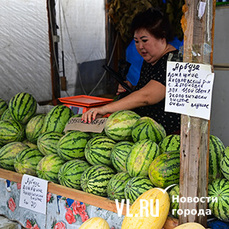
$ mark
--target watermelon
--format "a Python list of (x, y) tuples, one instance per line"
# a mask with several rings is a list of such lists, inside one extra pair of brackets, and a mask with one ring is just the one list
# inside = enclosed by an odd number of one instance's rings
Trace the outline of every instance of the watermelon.
[(45, 118), (41, 133), (48, 132), (56, 132), (63, 133), (65, 126), (69, 120), (73, 115), (73, 111), (68, 107), (63, 105), (56, 105), (48, 112)]
[(12, 119), (13, 120), (4, 120), (0, 121), (0, 142), (4, 144), (7, 144), (11, 142), (19, 141), (23, 141), (25, 136), (25, 129), (23, 125), (16, 121)]
[(1, 117), (5, 111), (6, 110), (8, 109), (8, 105), (7, 104), (5, 100), (4, 102), (4, 100), (0, 98), (0, 119)]
[(222, 173), (225, 178), (229, 180), (229, 147), (226, 147), (224, 153), (224, 154), (221, 160), (220, 164), (220, 168)]
[(15, 95), (15, 96), (10, 99), (9, 106), (10, 113), (13, 119), (21, 123), (21, 124), (25, 124), (35, 115), (37, 108), (37, 102), (34, 97), (30, 94), (25, 92), (22, 92)]
[(106, 136), (96, 136), (98, 137), (91, 138), (87, 143), (85, 147), (85, 157), (88, 162), (92, 165), (96, 165), (101, 164), (109, 166), (112, 164), (111, 161), (110, 157), (112, 148), (113, 148), (116, 142)]
[(42, 179), (44, 179), (55, 183), (59, 183), (58, 176), (59, 171), (62, 166), (64, 165), (65, 161), (56, 154), (51, 154), (44, 156), (39, 162), (36, 168), (37, 172), (37, 176)]
[(79, 159), (84, 158), (84, 150), (87, 143), (90, 138), (90, 134), (84, 132), (76, 131), (71, 131), (67, 133), (59, 140), (59, 141), (57, 144), (57, 152), (60, 157), (66, 160)]
[(1, 167), (8, 170), (15, 171), (14, 166), (14, 160), (17, 154), (21, 151), (25, 149), (26, 149), (30, 148), (21, 142), (12, 142), (3, 146), (0, 150), (0, 167)]
[(38, 137), (37, 144), (39, 151), (45, 155), (53, 154), (57, 154), (57, 145), (62, 136), (64, 135), (58, 132), (45, 132)]
[(80, 190), (81, 189), (81, 185), (80, 181), (82, 173), (88, 168), (91, 166), (90, 164), (85, 161), (77, 159), (75, 159), (73, 160), (67, 161), (67, 162), (63, 164), (63, 165), (60, 169), (58, 175), (58, 179), (60, 184), (67, 187), (76, 189)]
[(39, 162), (44, 156), (38, 149), (27, 148), (19, 152), (16, 156), (14, 160), (14, 165), (15, 171), (21, 174), (26, 174), (34, 176), (36, 176), (36, 169), (37, 165)]
[(128, 141), (132, 141), (132, 130), (133, 126), (135, 123), (140, 117), (139, 115), (132, 111), (128, 110), (122, 110), (113, 113), (108, 117), (104, 128), (106, 135), (110, 138), (116, 141), (124, 141), (124, 140)]
[(224, 153), (225, 147), (223, 143), (217, 136), (211, 135), (210, 134), (209, 147), (209, 183), (214, 180), (222, 177), (222, 175), (220, 167), (220, 163)]
[(131, 178), (127, 172), (122, 172), (115, 174), (110, 180), (108, 183), (107, 190), (107, 195), (109, 199), (113, 200), (118, 199), (116, 200), (120, 201), (125, 198), (124, 190), (127, 183)]
[(8, 107), (3, 113), (1, 116), (1, 119), (0, 120), (4, 120), (13, 119), (10, 113), (10, 111)]
[(154, 142), (148, 139), (144, 139), (137, 142), (133, 145), (131, 150), (127, 157), (126, 164), (127, 170), (130, 176), (134, 177), (139, 176), (147, 176), (148, 174), (148, 169), (151, 163), (159, 154), (159, 149), (158, 145)]
[(149, 167), (148, 174), (151, 181), (156, 187), (165, 188), (170, 185), (173, 184), (179, 184), (180, 170), (180, 152), (178, 151), (172, 151), (170, 152), (165, 152), (161, 154), (154, 159)]
[(136, 142), (145, 139), (149, 139), (158, 144), (163, 139), (166, 137), (166, 132), (164, 128), (158, 123), (156, 121), (149, 117), (141, 117), (141, 118), (137, 120), (133, 126), (132, 133), (132, 137), (134, 142)]
[(127, 183), (124, 189), (124, 194), (126, 199), (128, 199), (130, 204), (133, 204), (136, 199), (142, 194), (150, 189), (154, 188), (154, 186), (150, 180), (146, 177), (139, 176), (137, 177), (132, 177)]
[(81, 176), (81, 186), (82, 190), (88, 193), (89, 193), (100, 196), (107, 196), (107, 186), (110, 179), (115, 175), (115, 171), (109, 167), (105, 165), (95, 165), (90, 167), (83, 172)]
[(43, 125), (45, 117), (45, 114), (37, 114), (37, 115), (31, 118), (27, 124), (25, 129), (26, 137), (29, 141), (36, 144), (37, 142), (38, 137), (41, 135), (41, 132)]
[(180, 150), (180, 135), (171, 134), (171, 135), (166, 136), (165, 138), (161, 140), (159, 144), (158, 143), (160, 150), (161, 153), (166, 152)]
[(23, 143), (29, 147), (31, 148), (38, 149), (37, 145), (33, 143), (32, 143), (27, 139), (23, 140), (22, 143)]
[[(173, 187), (172, 188), (169, 193), (170, 201), (170, 212), (175, 218), (179, 218), (179, 216), (177, 212), (179, 209), (179, 203), (180, 202), (176, 201), (178, 199), (179, 201), (179, 186), (178, 184)], [(173, 210), (174, 208), (174, 212)]]
[(126, 161), (127, 157), (130, 152), (132, 147), (134, 144), (133, 142), (127, 141), (122, 141), (117, 143), (116, 143), (111, 151), (111, 155), (110, 156), (111, 162), (113, 166), (116, 170), (118, 172), (123, 172), (127, 171), (126, 165)]
[[(229, 180), (228, 180), (224, 178), (218, 178), (208, 185), (208, 196), (211, 197), (209, 203), (209, 208), (214, 216), (219, 219), (226, 222), (229, 222)], [(214, 199), (212, 198), (217, 198), (217, 201), (213, 201)]]

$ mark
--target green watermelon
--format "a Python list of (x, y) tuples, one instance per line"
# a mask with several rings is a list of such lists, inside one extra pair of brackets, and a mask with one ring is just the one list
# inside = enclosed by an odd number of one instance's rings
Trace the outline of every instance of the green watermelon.
[(27, 139), (23, 140), (22, 143), (23, 143), (29, 147), (34, 149), (38, 149), (38, 148), (36, 144), (32, 143)]
[(58, 179), (60, 184), (67, 187), (76, 189), (80, 190), (81, 189), (81, 185), (80, 181), (82, 173), (88, 168), (91, 166), (90, 164), (85, 161), (77, 159), (75, 159), (73, 160), (67, 161), (67, 162), (63, 164), (63, 165), (60, 169), (58, 175)]
[(3, 146), (0, 150), (0, 167), (1, 167), (5, 169), (15, 171), (14, 166), (14, 160), (18, 153), (23, 150), (26, 149), (30, 148), (21, 142), (12, 142)]
[(63, 136), (64, 135), (58, 132), (45, 132), (38, 137), (37, 144), (39, 150), (43, 155), (56, 154), (57, 154), (57, 145), (59, 141)]
[(120, 201), (125, 198), (124, 190), (127, 183), (131, 178), (127, 172), (121, 172), (116, 174), (109, 180), (107, 187), (107, 195), (109, 199), (113, 200), (118, 199), (116, 200)]
[(122, 110), (113, 113), (108, 117), (104, 128), (106, 135), (110, 138), (116, 141), (124, 141), (124, 140), (128, 141), (132, 141), (132, 130), (133, 126), (135, 123), (140, 117), (139, 115), (132, 111), (128, 110)]
[(145, 139), (149, 139), (158, 144), (163, 139), (166, 137), (166, 132), (164, 128), (158, 123), (156, 121), (149, 117), (141, 117), (141, 118), (137, 120), (133, 126), (132, 133), (132, 137), (134, 142), (136, 142)]
[(65, 161), (56, 154), (51, 154), (44, 156), (39, 162), (36, 168), (37, 171), (37, 175), (39, 178), (54, 182), (55, 183), (59, 183), (58, 176), (59, 171), (62, 166), (64, 165)]
[(111, 151), (113, 148), (116, 142), (106, 136), (96, 136), (98, 137), (91, 138), (87, 143), (85, 147), (85, 157), (88, 162), (92, 165), (96, 165), (101, 164), (109, 166), (112, 164), (110, 159)]
[(154, 188), (154, 186), (150, 180), (146, 177), (139, 176), (137, 177), (132, 177), (127, 183), (124, 189), (124, 194), (126, 199), (128, 199), (130, 204), (133, 204), (136, 199), (142, 194), (150, 189)]
[(148, 174), (151, 181), (156, 187), (165, 188), (170, 185), (173, 184), (177, 184), (179, 183), (180, 173), (180, 152), (178, 151), (173, 151), (169, 152), (165, 152), (161, 154), (154, 159), (149, 167)]
[(105, 165), (95, 165), (90, 167), (83, 172), (81, 176), (81, 186), (82, 190), (88, 193), (89, 193), (100, 196), (107, 196), (107, 186), (110, 179), (115, 175), (115, 171), (107, 166)]
[(154, 142), (148, 139), (144, 139), (137, 142), (133, 145), (131, 150), (129, 154), (128, 155), (126, 162), (126, 167), (128, 172), (130, 176), (134, 177), (139, 176), (147, 176), (148, 174), (148, 169), (151, 163), (159, 154), (159, 149), (158, 145)]
[(19, 141), (23, 141), (23, 140), (25, 137), (25, 130), (23, 125), (16, 121), (12, 119), (13, 120), (4, 120), (0, 121), (0, 142), (4, 144), (7, 144), (11, 142)]
[(220, 164), (220, 168), (222, 173), (225, 178), (229, 180), (229, 147), (226, 147), (224, 153), (224, 154), (221, 160)]
[(36, 176), (36, 169), (37, 165), (39, 162), (44, 156), (38, 149), (27, 148), (19, 152), (16, 156), (14, 160), (14, 165), (15, 171), (21, 174), (26, 174), (34, 176)]
[(13, 119), (21, 123), (21, 124), (25, 124), (35, 115), (37, 108), (37, 102), (34, 97), (31, 94), (24, 92), (16, 94), (14, 97), (13, 97), (10, 99), (9, 106), (10, 113)]
[(27, 124), (25, 129), (26, 137), (29, 141), (36, 144), (37, 142), (38, 137), (41, 135), (41, 132), (43, 125), (45, 117), (45, 114), (37, 114), (37, 115), (31, 118)]
[[(169, 193), (170, 201), (170, 212), (175, 218), (179, 218), (179, 216), (177, 212), (179, 209), (179, 201), (176, 201), (177, 199), (179, 200), (179, 186), (178, 184), (173, 187), (172, 188)], [(174, 212), (173, 210), (174, 208)]]
[(222, 175), (220, 167), (220, 162), (222, 158), (224, 153), (225, 147), (221, 140), (216, 136), (212, 135), (210, 135), (209, 146), (209, 183), (214, 180), (222, 177)]
[(3, 113), (1, 116), (1, 119), (0, 120), (4, 120), (13, 119), (10, 113), (10, 111), (8, 107)]
[[(208, 196), (211, 197), (209, 203), (209, 208), (214, 216), (219, 219), (226, 222), (229, 222), (229, 180), (228, 180), (224, 178), (219, 178), (215, 180), (210, 184), (208, 186)], [(213, 201), (214, 199), (212, 198), (217, 198), (217, 201)]]
[(127, 157), (130, 152), (132, 147), (134, 144), (133, 142), (127, 141), (122, 141), (117, 143), (116, 143), (111, 151), (111, 153), (110, 158), (113, 166), (116, 170), (118, 172), (123, 172), (127, 171), (126, 164)]
[(169, 135), (165, 137), (165, 138), (161, 140), (159, 144), (158, 143), (160, 150), (161, 153), (166, 152), (180, 150), (180, 135), (175, 135), (175, 134), (173, 135)]
[(59, 140), (59, 141), (57, 144), (57, 152), (60, 157), (66, 160), (79, 159), (84, 158), (84, 150), (87, 143), (90, 138), (90, 134), (84, 132), (76, 131), (71, 131), (67, 133)]
[(8, 105), (7, 104), (5, 100), (4, 102), (4, 100), (0, 98), (0, 119), (1, 117), (5, 111), (6, 110), (8, 109)]
[(56, 132), (63, 133), (65, 126), (69, 120), (73, 115), (73, 111), (68, 107), (63, 105), (56, 105), (48, 112), (45, 118), (41, 133), (48, 132)]

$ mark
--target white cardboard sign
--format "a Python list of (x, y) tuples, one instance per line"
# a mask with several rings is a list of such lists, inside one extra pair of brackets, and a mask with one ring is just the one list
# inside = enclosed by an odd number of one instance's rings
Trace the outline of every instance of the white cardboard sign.
[(22, 207), (44, 214), (46, 214), (47, 191), (48, 181), (32, 176), (25, 174), (24, 174), (22, 178), (20, 195), (19, 206)]
[(211, 72), (211, 65), (192, 63), (176, 62), (168, 61), (167, 64), (166, 92), (165, 105), (165, 111), (170, 112), (178, 113), (210, 120), (211, 105), (212, 93), (214, 77), (214, 73)]

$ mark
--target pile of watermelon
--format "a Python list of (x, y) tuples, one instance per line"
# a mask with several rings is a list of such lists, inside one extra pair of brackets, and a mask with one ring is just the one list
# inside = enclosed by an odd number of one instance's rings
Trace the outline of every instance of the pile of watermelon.
[[(149, 117), (141, 117), (133, 111), (125, 110), (115, 112), (109, 116), (103, 132), (98, 134), (88, 132), (72, 131), (64, 132), (65, 125), (74, 115), (70, 108), (63, 105), (56, 105), (46, 114), (37, 113), (37, 103), (33, 96), (25, 92), (16, 94), (8, 103), (0, 99), (0, 167), (20, 173), (36, 176), (67, 187), (84, 191), (96, 195), (106, 197), (112, 200), (128, 200), (131, 204), (142, 194), (153, 187), (165, 188), (175, 183), (177, 185), (170, 190), (170, 196), (179, 195), (180, 157), (180, 135), (166, 135), (165, 128)], [(214, 216), (224, 221), (229, 221), (229, 147), (226, 148), (218, 137), (211, 135), (210, 140), (209, 173), (209, 196), (219, 196), (219, 203), (208, 203)], [(171, 211), (179, 208), (179, 203), (171, 203)]]

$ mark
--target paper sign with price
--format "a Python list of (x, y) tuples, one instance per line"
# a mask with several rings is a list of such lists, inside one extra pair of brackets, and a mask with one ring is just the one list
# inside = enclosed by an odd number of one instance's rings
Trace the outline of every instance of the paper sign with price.
[(211, 65), (209, 65), (194, 63), (174, 62), (168, 61), (167, 64), (166, 92), (165, 105), (165, 111), (178, 113), (188, 115), (205, 119), (210, 120), (211, 105), (212, 93), (214, 77), (214, 73), (211, 72)]
[(47, 191), (48, 181), (35, 177), (25, 174), (24, 174), (22, 178), (20, 195), (19, 206), (22, 207), (44, 214), (46, 214), (46, 207)]

